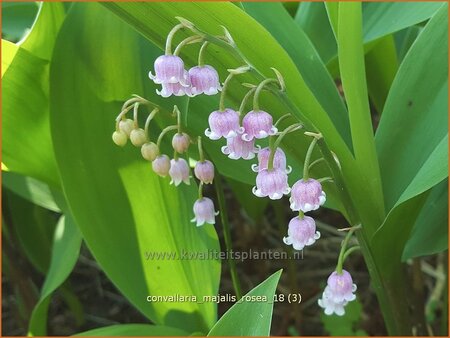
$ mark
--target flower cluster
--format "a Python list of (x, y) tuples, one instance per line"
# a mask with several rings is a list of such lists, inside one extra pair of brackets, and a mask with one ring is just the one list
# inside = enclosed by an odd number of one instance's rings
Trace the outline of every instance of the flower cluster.
[[(237, 50), (237, 46), (225, 28), (225, 36), (216, 36), (212, 39), (206, 39), (207, 34), (197, 30), (193, 24), (179, 17), (181, 23), (174, 27), (167, 36), (165, 53), (157, 58), (154, 63), (154, 73), (149, 71), (149, 78), (156, 84), (162, 87), (155, 92), (162, 97), (180, 96), (215, 95), (221, 92), (218, 109), (209, 113), (208, 126), (204, 132), (205, 136), (212, 141), (225, 141), (220, 151), (231, 159), (258, 160), (250, 167), (256, 174), (255, 185), (252, 189), (254, 196), (278, 200), (289, 194), (290, 208), (299, 214), (290, 220), (283, 242), (297, 250), (302, 250), (307, 246), (313, 245), (320, 237), (320, 232), (316, 230), (315, 220), (304, 213), (316, 210), (326, 202), (326, 196), (321, 183), (328, 178), (314, 179), (309, 176), (309, 171), (313, 165), (322, 159), (310, 163), (314, 147), (323, 136), (319, 133), (306, 132), (305, 134), (313, 137), (304, 159), (303, 177), (299, 179), (291, 186), (288, 179), (293, 167), (288, 165), (286, 155), (280, 145), (283, 138), (303, 127), (302, 123), (294, 123), (279, 132), (278, 124), (286, 115), (275, 122), (271, 113), (260, 108), (260, 96), (264, 89), (281, 92), (286, 89), (282, 75), (275, 69), (276, 78), (263, 78), (258, 84), (243, 84), (250, 87), (243, 99), (238, 109), (224, 105), (228, 86), (235, 77), (252, 70), (252, 66), (243, 58), (244, 65), (235, 69), (229, 69), (227, 78), (221, 83), (216, 69), (212, 66), (204, 63), (205, 51), (210, 41), (217, 41)], [(161, 177), (170, 176), (172, 185), (178, 186), (182, 183), (190, 184), (190, 169), (186, 155), (193, 140), (183, 129), (181, 121), (181, 113), (175, 105), (174, 112), (177, 117), (177, 124), (164, 128), (158, 136), (156, 143), (149, 141), (149, 124), (160, 108), (156, 107), (148, 116), (144, 128), (140, 128), (137, 117), (139, 105), (152, 105), (149, 101), (137, 96), (125, 102), (116, 121), (116, 129), (112, 136), (114, 143), (123, 147), (129, 138), (134, 146), (141, 148), (142, 157), (151, 163), (153, 171)], [(327, 314), (344, 315), (344, 306), (355, 298), (354, 292), (356, 288), (349, 273), (342, 269), (346, 245), (346, 241), (342, 248), (336, 271), (331, 274), (319, 304)], [(205, 158), (202, 146), (202, 138), (198, 135), (197, 139), (199, 158), (194, 167), (194, 175), (199, 181), (199, 192), (197, 201), (193, 205), (194, 221), (198, 227), (206, 223), (215, 224), (216, 211), (212, 200), (203, 196), (203, 186), (213, 182), (215, 173), (214, 164)], [(184, 61), (179, 55), (180, 51), (186, 44), (203, 42), (199, 51), (197, 64), (187, 70)], [(161, 140), (169, 131), (176, 131), (171, 142), (174, 153), (173, 158), (161, 153)], [(187, 29), (194, 33), (179, 43), (173, 53), (171, 47), (174, 34), (180, 29)], [(269, 146), (262, 147), (255, 143), (267, 138)], [(247, 109), (247, 102), (253, 94), (253, 104), (251, 109)], [(133, 119), (127, 119), (126, 114), (133, 108)]]

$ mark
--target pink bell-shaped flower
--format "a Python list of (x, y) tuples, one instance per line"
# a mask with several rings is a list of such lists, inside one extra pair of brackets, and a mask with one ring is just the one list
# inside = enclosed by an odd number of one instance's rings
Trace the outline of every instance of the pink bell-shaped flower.
[(227, 138), (227, 145), (221, 148), (222, 153), (226, 155), (231, 159), (237, 160), (241, 158), (247, 160), (253, 159), (260, 149), (257, 145), (255, 148), (255, 144), (254, 140), (248, 141), (243, 140), (240, 135), (238, 135), (234, 137)]
[(193, 208), (194, 213), (195, 217), (190, 222), (196, 222), (196, 226), (201, 226), (205, 223), (211, 224), (215, 224), (215, 218), (218, 214), (218, 212), (215, 212), (213, 202), (210, 198), (202, 197), (195, 202)]
[(170, 184), (175, 184), (173, 185), (177, 186), (182, 182), (183, 182), (188, 185), (190, 184), (189, 169), (189, 167), (187, 161), (182, 158), (177, 158), (179, 159), (174, 159), (170, 160), (170, 165), (169, 174), (171, 178), (171, 180)]
[(182, 59), (178, 56), (172, 55), (161, 55), (156, 59), (154, 63), (155, 75), (149, 72), (149, 78), (157, 84), (180, 84), (183, 86), (188, 86), (188, 75), (184, 68), (184, 63)]
[(186, 152), (189, 147), (190, 143), (190, 139), (188, 135), (185, 133), (177, 133), (173, 136), (172, 141), (172, 146), (177, 153), (182, 153)]
[(212, 140), (217, 140), (222, 137), (227, 138), (234, 137), (239, 134), (243, 133), (243, 129), (244, 128), (240, 127), (239, 115), (236, 111), (227, 108), (223, 111), (215, 111), (210, 114), (208, 120), (209, 124), (209, 128), (205, 130), (205, 135)]
[[(258, 153), (258, 164), (251, 165), (254, 172), (259, 172), (260, 170), (267, 169), (271, 150), (267, 147), (261, 149)], [(285, 170), (288, 175), (292, 170), (291, 166), (286, 167), (286, 156), (283, 150), (278, 147), (275, 152), (273, 162), (273, 168)]]
[(169, 174), (170, 164), (170, 160), (168, 156), (163, 154), (157, 157), (152, 162), (152, 168), (154, 172), (160, 176), (164, 177), (168, 175)]
[(194, 95), (204, 94), (209, 95), (214, 95), (218, 93), (221, 89), (219, 81), (219, 76), (216, 70), (212, 66), (208, 65), (202, 66), (197, 66), (190, 69), (188, 73), (191, 85), (191, 94)]
[(284, 194), (289, 194), (290, 190), (288, 183), (288, 179), (287, 175), (284, 170), (278, 169), (274, 169), (270, 170), (266, 169), (262, 169), (258, 174), (256, 178), (256, 185), (252, 190), (254, 194), (258, 197), (268, 197), (273, 200), (281, 199)]
[(181, 85), (183, 84), (177, 83), (162, 83), (162, 89), (160, 90), (156, 89), (156, 93), (162, 97), (166, 98), (172, 96), (172, 95), (177, 96), (183, 96), (185, 95), (192, 96), (190, 87), (186, 86)]
[(242, 139), (249, 141), (255, 138), (258, 139), (262, 139), (272, 135), (276, 134), (278, 130), (273, 124), (273, 120), (272, 116), (268, 113), (262, 110), (256, 111), (252, 110), (244, 116), (242, 123), (243, 124), (244, 132), (242, 135)]
[(288, 245), (292, 245), (295, 250), (302, 250), (305, 246), (309, 246), (315, 243), (316, 240), (320, 238), (320, 232), (316, 231), (316, 225), (314, 219), (305, 215), (303, 218), (296, 217), (292, 219), (289, 223), (288, 228), (288, 236), (283, 238), (284, 243)]
[(327, 284), (325, 288), (321, 299), (317, 300), (320, 307), (324, 308), (325, 314), (330, 315), (334, 313), (340, 316), (345, 315), (345, 306), (351, 301), (357, 299), (354, 293), (358, 287), (353, 282), (351, 275), (346, 270), (342, 270), (340, 275), (336, 270), (328, 277)]
[(293, 211), (299, 211), (306, 212), (316, 210), (325, 203), (326, 199), (326, 195), (319, 181), (313, 179), (309, 179), (305, 182), (302, 178), (294, 184), (292, 188), (290, 200), (291, 205), (290, 206)]
[(214, 176), (214, 166), (212, 162), (208, 160), (204, 160), (206, 161), (198, 161), (195, 166), (194, 171), (195, 175), (199, 180), (205, 184), (209, 184), (213, 182)]

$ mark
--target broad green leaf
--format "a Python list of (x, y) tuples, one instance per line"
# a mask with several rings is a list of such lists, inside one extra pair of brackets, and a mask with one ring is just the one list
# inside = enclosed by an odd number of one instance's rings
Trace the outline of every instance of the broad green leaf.
[(23, 251), (28, 259), (37, 270), (45, 275), (49, 266), (51, 254), (52, 238), (57, 221), (57, 214), (34, 204), (13, 192), (8, 189), (3, 189), (3, 205), (4, 217), (7, 224), (7, 230), (14, 234), (20, 247)]
[(363, 26), (364, 41), (369, 42), (416, 24), (425, 21), (431, 17), (443, 6), (442, 2), (422, 1), (424, 2), (379, 2), (363, 3), (363, 16), (364, 28)]
[(448, 180), (444, 180), (432, 189), (419, 215), (416, 220), (407, 243), (404, 249), (402, 257), (403, 261), (414, 257), (434, 254), (448, 249)]
[(269, 336), (270, 332), (275, 292), (282, 271), (279, 270), (249, 292), (245, 295), (224, 314), (214, 326), (208, 334), (208, 336)]
[[(141, 158), (140, 151), (129, 144), (124, 149), (116, 147), (110, 138), (114, 128), (114, 121), (123, 101), (122, 92), (110, 93), (116, 95), (115, 101), (106, 101), (105, 95), (97, 95), (109, 70), (101, 66), (103, 60), (96, 57), (99, 51), (108, 55), (116, 55), (117, 51), (102, 38), (113, 30), (116, 36), (126, 36), (129, 46), (123, 41), (122, 48), (131, 49), (139, 44), (139, 51), (111, 58), (111, 67), (118, 69), (115, 81), (120, 82), (129, 75), (129, 69), (136, 68), (145, 84), (128, 90), (142, 90), (148, 82), (146, 75), (155, 56), (153, 46), (147, 43), (136, 33), (132, 35), (129, 27), (104, 8), (97, 4), (77, 4), (73, 5), (58, 38), (51, 66), (51, 123), (57, 161), (68, 202), (87, 245), (105, 272), (123, 294), (143, 313), (157, 324), (182, 328), (189, 332), (198, 331), (206, 332), (216, 320), (216, 304), (201, 301), (203, 296), (217, 294), (220, 271), (220, 262), (207, 259), (147, 259), (145, 254), (160, 253), (173, 253), (182, 257), (183, 252), (204, 253), (210, 250), (220, 250), (215, 228), (209, 224), (198, 228), (188, 221), (193, 217), (192, 208), (197, 194), (195, 185), (175, 187), (169, 184), (169, 179), (162, 179), (152, 172), (150, 164)], [(170, 296), (175, 294), (198, 297), (199, 301), (147, 302), (147, 296)], [(162, 110), (161, 115), (169, 115), (168, 110)]]
[(439, 11), (429, 22), (409, 51), (401, 65), (395, 78), (388, 96), (376, 135), (376, 140), (385, 197), (386, 206), (388, 210), (411, 197), (431, 188), (448, 176), (447, 164), (448, 106), (447, 102), (448, 84), (447, 17), (447, 6), (443, 6)]
[(2, 92), (3, 96), (2, 107), (3, 114), (2, 119), (2, 137), (3, 145), (2, 149), (3, 161), (10, 170), (42, 180), (52, 187), (59, 187), (58, 175), (53, 154), (53, 147), (50, 137), (48, 114), (48, 62), (53, 46), (54, 40), (62, 20), (61, 13), (62, 3), (43, 3), (36, 20), (31, 31), (21, 43), (21, 47), (2, 42), (2, 55), (8, 55), (9, 66), (2, 76)]
[(398, 68), (397, 54), (394, 39), (392, 35), (390, 35), (379, 39), (374, 47), (365, 55), (365, 59), (368, 91), (371, 101), (380, 115), (382, 112), (389, 90), (394, 79)]
[(422, 29), (422, 28), (416, 25), (417, 26), (412, 26), (405, 29), (394, 34), (397, 52), (397, 57), (400, 62), (403, 60), (412, 45)]
[(2, 2), (1, 6), (2, 16), (2, 36), (11, 41), (17, 41), (23, 37), (26, 32), (32, 25), (36, 15), (38, 11), (38, 4), (35, 2)]
[(49, 188), (47, 184), (32, 178), (11, 172), (2, 171), (2, 186), (3, 186), (12, 191), (23, 198), (39, 206), (59, 213), (60, 209), (54, 199), (53, 195)]
[(54, 234), (52, 252), (50, 266), (42, 288), (39, 301), (34, 309), (29, 323), (28, 334), (34, 336), (45, 336), (47, 331), (47, 312), (52, 293), (64, 282), (72, 270), (78, 258), (82, 238), (80, 232), (70, 216), (66, 215), (60, 218)]
[(304, 31), (314, 45), (322, 60), (325, 64), (334, 57), (336, 56), (337, 48), (336, 40), (331, 27), (326, 8), (324, 3), (318, 2), (303, 2), (296, 14), (295, 21)]
[[(376, 150), (373, 135), (373, 130), (368, 99), (362, 40), (362, 31), (361, 4), (357, 3), (340, 3), (338, 17), (338, 52), (341, 78), (349, 113), (350, 125), (352, 136), (352, 140), (356, 161), (356, 168), (364, 173), (366, 183), (368, 190), (374, 197), (372, 208), (376, 218), (384, 216), (384, 206), (380, 175)], [(363, 223), (366, 227), (371, 224)]]
[(174, 328), (165, 326), (152, 325), (146, 324), (120, 324), (94, 329), (73, 335), (76, 336), (140, 336), (187, 336), (188, 333), (179, 329)]
[(14, 57), (19, 49), (17, 45), (6, 40), (2, 39), (1, 41), (2, 45), (2, 50), (1, 59), (2, 70), (1, 74), (2, 78), (7, 69), (8, 69), (14, 58)]

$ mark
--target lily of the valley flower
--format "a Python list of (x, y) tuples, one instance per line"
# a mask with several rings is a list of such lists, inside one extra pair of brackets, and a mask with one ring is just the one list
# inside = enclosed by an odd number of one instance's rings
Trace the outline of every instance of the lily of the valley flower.
[(290, 206), (292, 210), (306, 212), (316, 210), (325, 203), (326, 199), (326, 195), (319, 181), (313, 179), (309, 179), (305, 182), (302, 178), (294, 184), (292, 188), (290, 200), (291, 204)]
[(205, 161), (198, 161), (195, 166), (194, 171), (194, 173), (197, 179), (198, 179), (205, 184), (210, 184), (213, 182), (214, 176), (214, 166), (212, 162), (208, 160), (203, 160)]
[(283, 238), (284, 243), (288, 245), (292, 245), (295, 250), (302, 250), (305, 246), (309, 246), (315, 243), (316, 240), (320, 238), (320, 232), (316, 230), (316, 225), (314, 219), (305, 215), (303, 218), (297, 217), (293, 218), (289, 223), (288, 230), (288, 236)]
[(264, 169), (258, 172), (256, 179), (256, 185), (252, 190), (254, 194), (258, 197), (268, 197), (273, 200), (281, 199), (284, 194), (289, 194), (290, 190), (288, 183), (288, 178), (286, 172), (280, 169)]
[(157, 158), (152, 161), (152, 168), (155, 173), (162, 177), (166, 177), (169, 173), (170, 165), (170, 160), (168, 156), (164, 154), (157, 157)]
[[(258, 164), (251, 165), (254, 172), (259, 172), (260, 170), (267, 169), (271, 150), (267, 147), (260, 150), (257, 155), (258, 159)], [(273, 168), (285, 170), (288, 175), (292, 170), (292, 168), (286, 166), (286, 156), (284, 152), (281, 148), (277, 147), (274, 157), (273, 162)]]
[(278, 130), (273, 124), (273, 119), (271, 115), (265, 111), (259, 110), (258, 111), (252, 110), (244, 116), (242, 123), (243, 124), (244, 132), (242, 136), (243, 140), (249, 141), (255, 138), (258, 139), (262, 139), (272, 135), (276, 134)]
[(327, 285), (323, 293), (322, 298), (318, 300), (318, 304), (324, 309), (325, 314), (330, 315), (334, 313), (340, 316), (345, 315), (345, 311), (344, 307), (348, 304), (347, 303), (356, 299), (355, 292), (357, 288), (356, 284), (354, 284), (350, 273), (343, 269), (341, 274), (335, 271), (329, 276), (327, 281)]
[(228, 156), (228, 158), (235, 160), (242, 158), (242, 159), (249, 160), (254, 158), (256, 153), (259, 151), (259, 147), (255, 145), (254, 140), (248, 141), (243, 140), (240, 135), (233, 137), (227, 138), (227, 145), (221, 148), (222, 153)]
[(197, 66), (190, 69), (188, 73), (191, 86), (190, 88), (190, 92), (193, 96), (201, 94), (210, 95), (214, 95), (218, 93), (221, 89), (219, 81), (219, 76), (216, 70), (212, 66), (208, 65), (202, 66)]
[(236, 111), (227, 108), (222, 111), (215, 111), (210, 114), (208, 120), (209, 124), (209, 128), (205, 130), (205, 135), (212, 140), (217, 140), (223, 137), (226, 138), (234, 137), (243, 132), (242, 128), (239, 121), (239, 115)]
[(201, 226), (205, 223), (211, 224), (215, 224), (215, 216), (219, 215), (214, 209), (214, 205), (211, 199), (204, 197), (202, 197), (195, 202), (193, 207), (193, 211), (195, 216), (190, 222), (196, 222), (196, 226)]
[(171, 180), (170, 184), (175, 184), (173, 185), (177, 186), (182, 182), (183, 182), (188, 185), (190, 184), (189, 169), (189, 167), (187, 161), (182, 158), (176, 158), (178, 159), (174, 159), (170, 160), (170, 165), (169, 174), (171, 178)]

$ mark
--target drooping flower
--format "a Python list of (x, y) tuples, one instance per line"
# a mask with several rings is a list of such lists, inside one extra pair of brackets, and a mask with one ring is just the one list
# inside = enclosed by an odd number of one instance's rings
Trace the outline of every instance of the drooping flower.
[(137, 147), (140, 147), (145, 143), (147, 139), (144, 129), (140, 128), (136, 128), (132, 130), (130, 134), (130, 140), (133, 145)]
[[(258, 164), (251, 165), (254, 172), (259, 172), (260, 170), (267, 169), (271, 150), (269, 147), (260, 149), (257, 156), (258, 158)], [(283, 150), (278, 147), (275, 152), (273, 162), (273, 168), (285, 170), (288, 175), (292, 170), (291, 166), (286, 167), (286, 156)]]
[(244, 132), (242, 135), (242, 139), (249, 141), (255, 138), (260, 139), (265, 138), (271, 135), (274, 135), (278, 130), (273, 124), (273, 120), (272, 116), (268, 113), (262, 110), (256, 111), (252, 110), (244, 116), (242, 123), (243, 124)]
[[(172, 96), (172, 95), (177, 96), (183, 96), (185, 95), (192, 96), (190, 87), (187, 85), (185, 86), (179, 83), (162, 83), (161, 86), (162, 86), (161, 90), (156, 89), (156, 93), (162, 97), (166, 98)], [(188, 80), (186, 80), (187, 82), (186, 83), (188, 84)]]
[(317, 300), (320, 307), (324, 308), (325, 314), (330, 315), (334, 313), (340, 316), (345, 315), (345, 306), (351, 301), (357, 299), (354, 293), (358, 287), (353, 282), (351, 275), (346, 270), (342, 270), (340, 275), (336, 270), (328, 277), (327, 284), (325, 288), (321, 299)]
[(197, 66), (190, 69), (188, 73), (191, 85), (191, 94), (194, 95), (204, 94), (209, 95), (214, 95), (218, 93), (221, 89), (219, 81), (219, 76), (216, 70), (212, 66), (208, 65), (202, 66)]
[(290, 190), (288, 183), (288, 179), (287, 175), (284, 170), (278, 169), (274, 169), (270, 170), (266, 169), (262, 169), (258, 174), (256, 178), (256, 185), (252, 190), (254, 194), (258, 197), (264, 197), (268, 196), (271, 200), (281, 199), (284, 194), (289, 194)]
[(159, 149), (157, 145), (155, 143), (151, 142), (146, 142), (148, 143), (143, 144), (141, 148), (141, 153), (144, 159), (148, 160), (149, 161), (154, 161), (157, 157), (159, 154)]
[(306, 212), (316, 210), (325, 203), (326, 199), (326, 195), (322, 188), (320, 182), (314, 179), (308, 179), (306, 182), (302, 179), (293, 184), (290, 200), (291, 205), (290, 206), (292, 210), (297, 211), (302, 210), (300, 211)]
[(208, 160), (204, 160), (206, 161), (198, 161), (195, 166), (194, 171), (195, 175), (199, 180), (205, 184), (209, 184), (213, 182), (214, 176), (214, 166), (212, 162)]
[(340, 275), (336, 270), (328, 277), (326, 290), (324, 292), (326, 291), (328, 297), (335, 302), (349, 301), (353, 301), (356, 297), (354, 293), (358, 287), (354, 284), (350, 273), (343, 269)]
[(248, 141), (243, 140), (240, 135), (233, 137), (227, 138), (227, 145), (222, 147), (221, 150), (223, 154), (228, 155), (229, 158), (236, 160), (241, 158), (247, 160), (254, 159), (255, 155), (259, 150), (259, 146), (255, 146), (254, 140)]
[(128, 138), (126, 134), (126, 133), (121, 130), (117, 131), (114, 131), (113, 135), (112, 136), (113, 142), (117, 145), (122, 147), (126, 145)]
[(345, 313), (345, 309), (344, 309), (348, 302), (346, 301), (339, 302), (335, 302), (325, 296), (325, 291), (322, 297), (323, 298), (318, 299), (318, 305), (324, 309), (324, 313), (327, 315), (331, 315), (334, 313), (339, 316), (343, 316)]
[(218, 214), (218, 212), (215, 212), (213, 202), (210, 198), (202, 197), (195, 202), (193, 208), (194, 213), (195, 217), (190, 222), (196, 222), (196, 226), (201, 226), (205, 223), (211, 224), (215, 224), (215, 218)]
[(177, 158), (179, 159), (174, 159), (170, 160), (170, 165), (169, 174), (172, 180), (171, 180), (170, 184), (175, 184), (173, 185), (177, 186), (182, 182), (183, 182), (188, 185), (190, 184), (189, 169), (189, 167), (187, 161), (182, 158)]
[(172, 141), (172, 145), (173, 149), (179, 153), (184, 153), (189, 148), (190, 142), (190, 136), (185, 133), (177, 133), (173, 136)]
[(168, 156), (164, 154), (157, 157), (157, 158), (152, 161), (152, 168), (154, 172), (160, 176), (164, 177), (168, 175), (169, 174), (170, 164), (170, 160)]
[(239, 134), (243, 133), (243, 129), (244, 128), (240, 127), (239, 119), (239, 115), (236, 111), (227, 108), (223, 111), (213, 111), (209, 116), (208, 120), (209, 124), (209, 128), (205, 129), (205, 135), (212, 140), (217, 140), (222, 137), (227, 138), (234, 137)]
[(295, 250), (302, 250), (305, 246), (309, 246), (315, 243), (316, 240), (320, 238), (320, 232), (316, 230), (316, 225), (314, 219), (305, 215), (303, 218), (295, 217), (289, 222), (288, 229), (288, 236), (283, 238), (284, 243), (288, 245), (292, 245)]
[(188, 86), (188, 75), (184, 68), (184, 64), (183, 60), (179, 57), (174, 55), (161, 55), (156, 59), (154, 63), (155, 75), (149, 72), (149, 78), (157, 84), (180, 84), (183, 86)]

